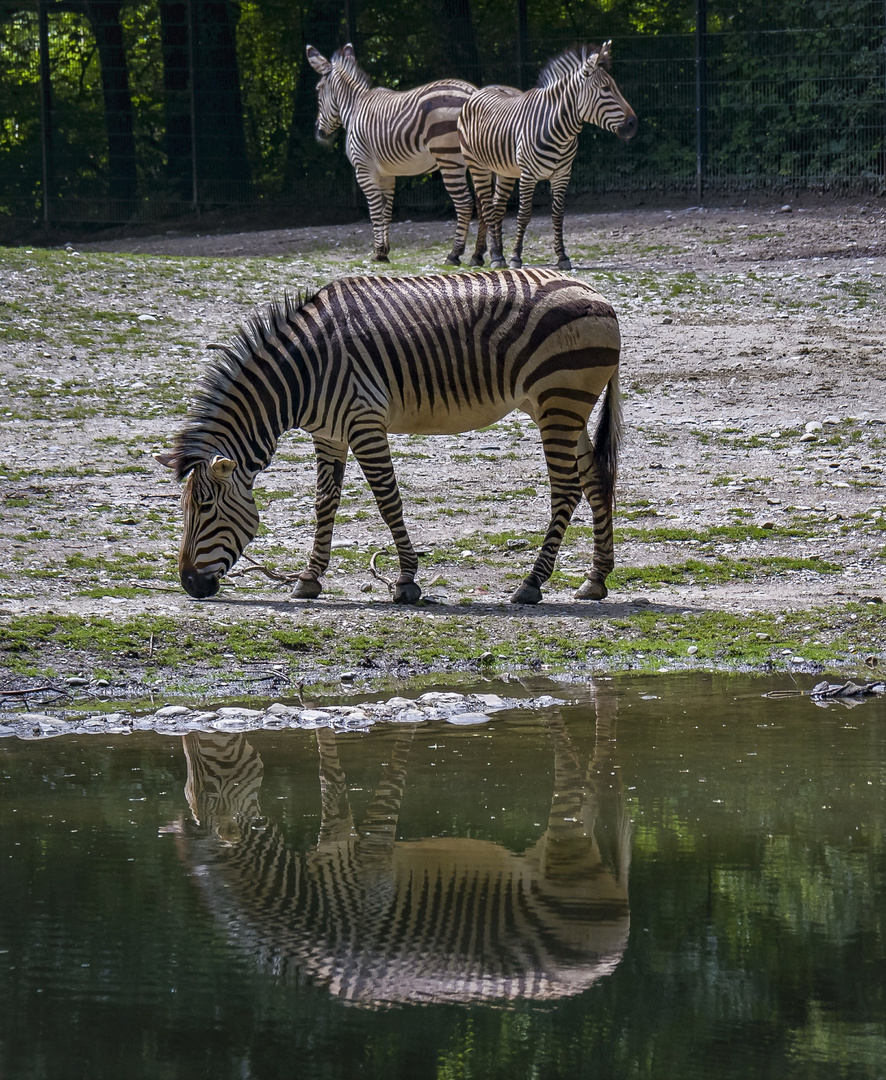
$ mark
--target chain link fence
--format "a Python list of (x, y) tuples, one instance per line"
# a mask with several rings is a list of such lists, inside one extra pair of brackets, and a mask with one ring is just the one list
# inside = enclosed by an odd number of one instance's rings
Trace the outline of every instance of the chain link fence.
[[(78, 0), (68, 3), (37, 0), (25, 9), (0, 9), (0, 236), (12, 237), (38, 225), (105, 225), (159, 222), (215, 208), (285, 208), (292, 218), (309, 214), (315, 219), (364, 205), (340, 143), (331, 153), (313, 141), (316, 77), (303, 60), (306, 41), (329, 51), (345, 39), (355, 41), (359, 60), (378, 84), (402, 88), (456, 74), (481, 82), (531, 86), (545, 60), (578, 40), (575, 32), (532, 33), (523, 0), (501, 0), (496, 30), (475, 21), (460, 39), (456, 14), (471, 10), (457, 3), (448, 16), (448, 37), (414, 4), (414, 27), (397, 18), (397, 2), (355, 9), (356, 0), (320, 0), (307, 10), (284, 0), (143, 0)], [(694, 32), (620, 35), (613, 43), (613, 75), (639, 117), (638, 135), (628, 144), (586, 125), (569, 193), (655, 193), (691, 196), (765, 190), (884, 191), (886, 167), (886, 65), (884, 61), (884, 3), (859, 0), (840, 28), (812, 26), (766, 30), (707, 28), (703, 3), (698, 0)], [(396, 204), (402, 210), (444, 210), (448, 201), (438, 176), (398, 182)]]

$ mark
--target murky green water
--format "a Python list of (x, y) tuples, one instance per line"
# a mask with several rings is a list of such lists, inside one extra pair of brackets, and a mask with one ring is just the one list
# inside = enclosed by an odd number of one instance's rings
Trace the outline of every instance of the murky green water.
[(0, 1075), (6, 1080), (82, 1078), (535, 1077), (787, 1078), (886, 1077), (886, 700), (819, 708), (806, 699), (765, 700), (772, 683), (722, 677), (599, 680), (576, 706), (498, 714), (488, 725), (379, 726), (366, 733), (284, 732), (64, 737), (38, 743), (0, 741)]

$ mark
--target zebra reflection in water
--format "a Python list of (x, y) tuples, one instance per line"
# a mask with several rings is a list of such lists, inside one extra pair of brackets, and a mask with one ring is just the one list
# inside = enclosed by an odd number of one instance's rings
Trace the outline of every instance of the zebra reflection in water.
[(322, 814), (318, 843), (308, 852), (293, 850), (259, 805), (263, 768), (260, 756), (243, 735), (190, 733), (183, 738), (188, 770), (186, 796), (196, 825), (181, 829), (180, 850), (199, 881), (210, 908), (232, 940), (273, 974), (311, 980), (346, 1002), (373, 1007), (410, 1003), (551, 1001), (580, 993), (616, 967), (626, 948), (629, 930), (628, 881), (630, 838), (618, 770), (613, 768), (614, 726), (599, 719), (593, 760), (584, 770), (561, 717), (547, 719), (554, 759), (554, 790), (547, 827), (537, 843), (519, 855), (491, 841), (450, 837), (408, 841), (395, 840), (413, 729), (401, 730), (362, 824), (355, 825), (334, 732), (318, 728)]

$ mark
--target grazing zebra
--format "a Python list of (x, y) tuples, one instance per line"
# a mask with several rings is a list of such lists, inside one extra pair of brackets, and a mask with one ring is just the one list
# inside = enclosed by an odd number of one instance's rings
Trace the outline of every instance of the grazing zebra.
[[(455, 206), (457, 221), (452, 249), (445, 261), (458, 266), (465, 246), (474, 205), (456, 128), (457, 116), (465, 101), (477, 90), (471, 83), (456, 79), (441, 80), (404, 92), (372, 86), (368, 75), (358, 66), (350, 43), (334, 53), (330, 62), (313, 46), (307, 45), (307, 60), (321, 77), (318, 87), (318, 115), (315, 128), (317, 140), (329, 146), (340, 126), (346, 130), (346, 152), (368, 204), (373, 230), (376, 261), (388, 262), (389, 234), (396, 177), (420, 175), (439, 169), (446, 189)], [(485, 227), (480, 223), (472, 265), (482, 266), (485, 249)]]
[(609, 74), (611, 41), (601, 47), (589, 46), (569, 50), (550, 60), (542, 71), (536, 87), (524, 93), (508, 86), (488, 86), (469, 98), (458, 117), (458, 131), (465, 160), (470, 168), (482, 215), (490, 231), (490, 260), (493, 267), (504, 267), (501, 237), (501, 223), (515, 180), (520, 179), (517, 237), (510, 266), (521, 267), (524, 236), (531, 216), (534, 188), (540, 179), (550, 180), (555, 254), (561, 271), (572, 268), (562, 240), (565, 198), (582, 124), (591, 122), (628, 140), (635, 134), (638, 120)]
[(492, 841), (455, 837), (396, 840), (414, 730), (398, 729), (373, 798), (359, 824), (353, 817), (335, 735), (328, 727), (316, 730), (320, 769), (321, 817), (317, 844), (305, 851), (293, 846), (259, 804), (262, 759), (244, 735), (190, 733), (183, 738), (188, 774), (185, 791), (193, 820), (164, 830), (178, 833), (178, 850), (228, 939), (278, 978), (317, 983), (342, 1000), (372, 1008), (402, 1003), (551, 1001), (580, 993), (616, 968), (627, 945), (630, 920), (628, 893), (630, 830), (617, 770), (613, 768), (614, 741), (599, 729), (591, 766), (583, 766), (560, 716), (547, 720), (553, 750), (553, 790), (546, 830), (523, 853), (514, 852)]
[[(280, 436), (296, 426), (312, 434), (317, 460), (316, 527), (313, 550), (295, 589), (295, 598), (316, 598), (329, 561), (333, 528), (349, 448), (359, 462), (396, 545), (400, 569), (393, 600), (414, 604), (422, 593), (415, 580), (417, 558), (406, 529), (387, 433), (452, 434), (484, 427), (519, 408), (539, 426), (551, 487), (551, 519), (534, 567), (510, 600), (536, 604), (551, 573), (563, 535), (583, 492), (594, 516), (594, 562), (576, 597), (601, 600), (606, 594), (605, 578), (613, 566), (612, 503), (621, 425), (617, 372), (621, 339), (614, 309), (588, 284), (547, 269), (401, 278), (353, 277), (336, 280), (307, 300), (276, 303), (242, 329), (238, 340), (209, 368), (171, 452), (155, 455), (185, 483), (182, 498), (184, 525), (179, 558), (181, 584), (192, 597), (208, 598), (257, 532), (259, 521), (253, 493), (254, 479), (270, 462)], [(590, 413), (605, 390), (593, 443), (587, 429)]]

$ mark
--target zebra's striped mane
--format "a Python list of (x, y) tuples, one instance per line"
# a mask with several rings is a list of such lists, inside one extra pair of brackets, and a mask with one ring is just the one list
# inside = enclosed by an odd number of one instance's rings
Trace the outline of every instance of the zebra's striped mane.
[[(542, 69), (538, 77), (537, 88), (545, 87), (575, 71), (588, 57), (601, 50), (600, 46), (592, 44), (572, 46), (549, 60)], [(608, 69), (611, 64), (611, 60), (607, 52), (602, 57), (600, 62), (603, 67)]]
[(350, 76), (355, 85), (361, 89), (369, 89), (371, 86), (371, 77), (360, 66), (352, 53), (343, 48), (337, 50), (333, 55), (331, 61), (334, 67), (337, 64), (347, 69)]
[(211, 360), (199, 379), (182, 428), (174, 439), (170, 456), (171, 466), (178, 481), (184, 480), (199, 462), (206, 460), (206, 435), (219, 411), (219, 407), (227, 400), (235, 383), (257, 355), (279, 352), (279, 346), (269, 347), (279, 337), (278, 329), (283, 324), (291, 324), (298, 312), (315, 297), (312, 293), (285, 294), (282, 300), (274, 301), (255, 313), (240, 327), (234, 341), (229, 345), (210, 343), (206, 348), (216, 350), (221, 354)]

